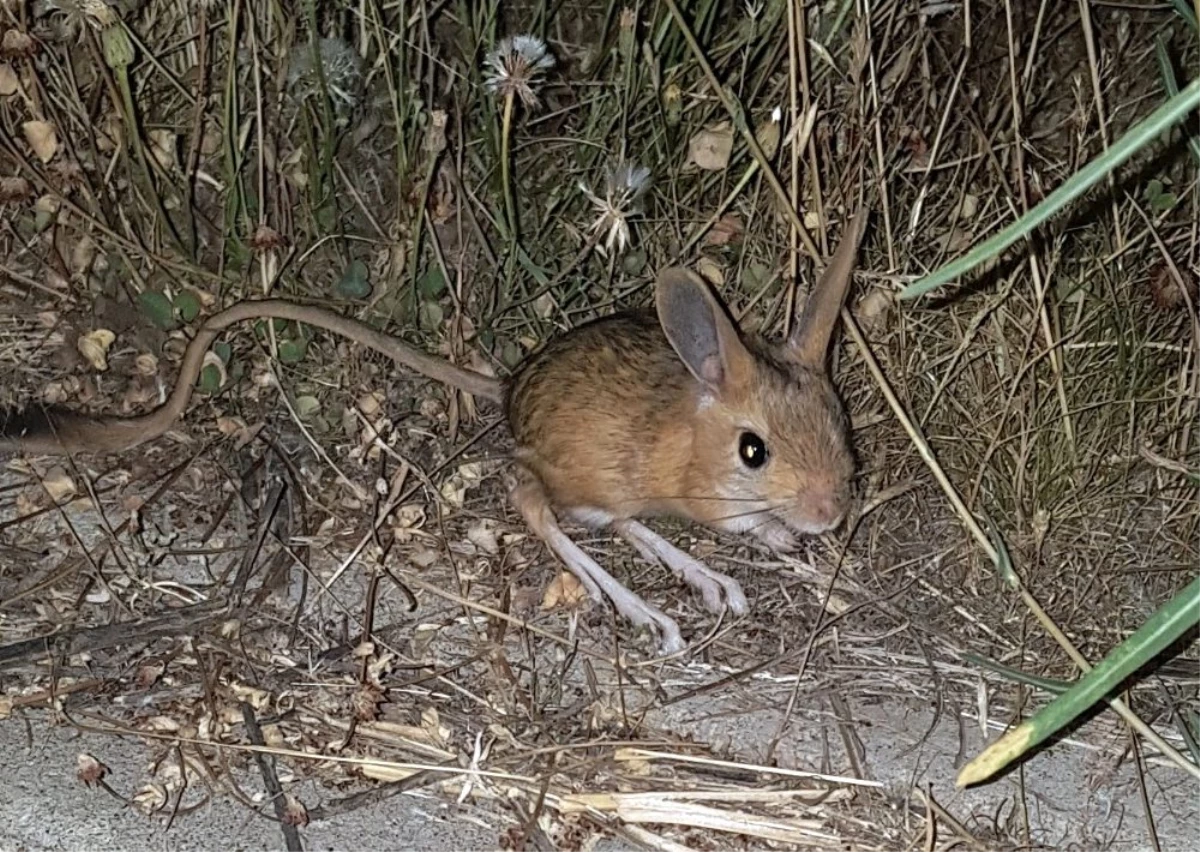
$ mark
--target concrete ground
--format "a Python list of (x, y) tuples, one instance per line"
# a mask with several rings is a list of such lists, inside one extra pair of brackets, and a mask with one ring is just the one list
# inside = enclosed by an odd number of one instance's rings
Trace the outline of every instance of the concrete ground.
[[(78, 735), (66, 728), (48, 728), (35, 721), (31, 744), (20, 722), (12, 719), (0, 724), (0, 762), (5, 768), (0, 805), (0, 851), (118, 849), (130, 852), (164, 852), (168, 850), (264, 850), (285, 848), (279, 824), (253, 813), (230, 796), (217, 797), (199, 811), (177, 818), (169, 828), (165, 815), (149, 817), (117, 800), (103, 789), (86, 786), (76, 778), (76, 755), (82, 751), (93, 755), (111, 770), (106, 780), (123, 793), (140, 785), (149, 751), (137, 741), (92, 734)], [(299, 829), (306, 849), (376, 849), (437, 850), (494, 848), (498, 830), (476, 809), (448, 804), (433, 796), (417, 794), (392, 797), (381, 805), (343, 815)], [(311, 782), (302, 782), (287, 789), (311, 807), (330, 795)], [(247, 791), (262, 792), (262, 783), (249, 776), (239, 778)]]
[[(164, 814), (149, 817), (76, 778), (76, 756), (85, 751), (109, 767), (108, 783), (125, 793), (142, 784), (149, 750), (139, 741), (52, 727), (45, 713), (0, 721), (0, 764), (5, 768), (0, 795), (0, 850), (63, 850), (109, 848), (135, 851), (283, 849), (280, 827), (225, 794), (170, 824)], [(1030, 839), (1042, 848), (1099, 849), (1130, 852), (1153, 849), (1134, 774), (1128, 761), (1115, 765), (1116, 744), (1108, 738), (1109, 748), (1096, 749), (1065, 742), (1032, 759), (1025, 768)], [(1018, 819), (1016, 774), (976, 790), (957, 792), (952, 785), (960, 747), (970, 756), (983, 741), (977, 726), (965, 720), (961, 728), (948, 713), (926, 738), (932, 712), (900, 702), (854, 709), (870, 774), (895, 792), (928, 787), (940, 804), (980, 835), (995, 814)], [(515, 823), (513, 814), (492, 810), (488, 803), (458, 805), (433, 792), (415, 791), (299, 829), (305, 849), (437, 850), (498, 849), (501, 832)], [(690, 732), (700, 740), (727, 738), (750, 757), (775, 730), (779, 714), (765, 711), (719, 713), (710, 698), (674, 706), (654, 722)], [(1200, 787), (1173, 767), (1151, 766), (1150, 795), (1162, 851), (1196, 849)], [(812, 757), (822, 748), (815, 726), (793, 725), (798, 730), (785, 740), (780, 756)], [(310, 809), (345, 792), (323, 789), (311, 781), (298, 781), (284, 786)], [(262, 781), (249, 773), (238, 779), (247, 794), (261, 795)], [(596, 848), (609, 851), (632, 847), (609, 839)], [(1101, 719), (1090, 723), (1085, 733), (1115, 727)]]

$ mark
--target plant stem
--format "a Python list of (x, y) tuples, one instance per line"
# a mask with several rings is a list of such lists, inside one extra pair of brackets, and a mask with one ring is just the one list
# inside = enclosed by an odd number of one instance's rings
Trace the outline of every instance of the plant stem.
[(501, 132), (501, 166), (502, 188), (504, 199), (506, 219), (508, 227), (508, 239), (510, 247), (516, 244), (518, 231), (518, 227), (515, 209), (515, 202), (512, 191), (509, 168), (509, 145), (512, 113), (514, 104), (514, 93), (510, 91), (505, 96)]

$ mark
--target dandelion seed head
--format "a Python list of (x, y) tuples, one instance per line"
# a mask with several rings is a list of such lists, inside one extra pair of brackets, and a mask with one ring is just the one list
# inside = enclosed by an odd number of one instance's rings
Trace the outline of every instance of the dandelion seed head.
[[(363, 78), (363, 67), (361, 58), (349, 43), (335, 38), (321, 38), (317, 46), (323, 74), (337, 120), (344, 121), (358, 104)], [(300, 101), (320, 94), (320, 79), (313, 60), (311, 44), (298, 44), (293, 48), (287, 75), (287, 89), (293, 99)]]
[(580, 190), (598, 212), (598, 217), (591, 226), (591, 231), (598, 235), (607, 231), (603, 244), (597, 248), (606, 253), (623, 253), (632, 240), (629, 219), (643, 212), (642, 201), (650, 185), (650, 170), (646, 167), (624, 162), (614, 166), (609, 166), (606, 175), (604, 196), (600, 197), (581, 181), (579, 185)]
[(519, 35), (504, 38), (486, 56), (484, 62), (484, 86), (499, 97), (517, 96), (527, 108), (539, 104), (535, 89), (541, 81), (545, 73), (555, 65), (555, 59), (541, 39), (531, 35)]

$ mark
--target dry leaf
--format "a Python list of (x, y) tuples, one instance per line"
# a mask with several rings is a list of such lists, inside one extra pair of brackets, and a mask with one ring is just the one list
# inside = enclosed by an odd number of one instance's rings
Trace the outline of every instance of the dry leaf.
[(146, 377), (154, 376), (157, 372), (158, 366), (158, 359), (153, 354), (147, 353), (142, 353), (136, 356), (134, 363), (135, 374)]
[(28, 33), (14, 27), (4, 32), (3, 37), (0, 41), (0, 54), (10, 58), (32, 58), (38, 53), (38, 44)]
[(77, 757), (77, 778), (87, 786), (91, 786), (101, 780), (107, 772), (107, 767), (88, 753), (79, 753)]
[(431, 742), (436, 745), (445, 745), (449, 743), (452, 733), (451, 729), (441, 724), (440, 715), (436, 707), (428, 706), (421, 711), (421, 727), (427, 734)]
[(854, 312), (856, 318), (864, 331), (871, 333), (884, 324), (894, 302), (892, 293), (883, 289), (873, 289), (859, 301)]
[(447, 504), (453, 508), (462, 508), (466, 491), (480, 483), (483, 477), (483, 467), (481, 463), (473, 462), (460, 466), (455, 473), (444, 482), (440, 490), (441, 495)]
[(284, 793), (284, 800), (285, 804), (281, 820), (284, 824), (300, 826), (306, 826), (309, 822), (309, 817), (306, 809), (302, 803), (289, 793)]
[(780, 115), (777, 107), (768, 119), (759, 125), (755, 131), (755, 136), (767, 160), (772, 159), (778, 149), (781, 137)]
[(199, 301), (204, 308), (211, 308), (216, 302), (216, 298), (211, 292), (191, 285), (188, 289)]
[(304, 160), (304, 146), (296, 146), (295, 150), (284, 160), (280, 169), (283, 175), (300, 189), (304, 189), (308, 182), (308, 175)]
[(54, 502), (58, 503), (65, 499), (75, 496), (78, 492), (76, 485), (64, 468), (56, 466), (50, 470), (42, 480), (42, 484), (46, 491)]
[(265, 745), (274, 748), (281, 749), (286, 746), (286, 739), (279, 725), (271, 724), (262, 726), (263, 740)]
[(135, 793), (132, 800), (134, 805), (145, 814), (149, 815), (165, 807), (169, 799), (167, 790), (161, 784), (152, 783), (144, 786)]
[(383, 693), (378, 687), (371, 685), (362, 685), (350, 697), (350, 706), (355, 718), (360, 721), (372, 721), (377, 719), (380, 714), (379, 708), (384, 699)]
[(35, 211), (40, 213), (55, 214), (58, 212), (60, 204), (58, 198), (47, 193), (46, 195), (40, 196), (34, 204)]
[(214, 123), (207, 123), (201, 141), (201, 153), (206, 156), (211, 156), (217, 154), (222, 148), (224, 144), (224, 138), (219, 127)]
[(357, 764), (356, 768), (365, 778), (385, 782), (391, 782), (400, 781), (415, 775), (419, 770), (411, 768), (397, 767), (391, 763), (379, 763), (364, 759), (363, 763)]
[(1151, 268), (1148, 284), (1151, 298), (1156, 306), (1162, 310), (1176, 310), (1187, 306), (1189, 302), (1194, 306), (1198, 298), (1197, 278), (1186, 267), (1177, 265), (1178, 280), (1167, 263), (1160, 261)]
[(369, 419), (380, 413), (385, 397), (383, 393), (379, 391), (374, 391), (361, 395), (358, 399), (357, 405), (361, 413)]
[(695, 271), (717, 290), (722, 289), (725, 282), (725, 277), (723, 268), (714, 260), (706, 256), (702, 256), (695, 264)]
[(908, 148), (911, 158), (908, 170), (913, 171), (927, 169), (929, 162), (929, 149), (927, 141), (921, 131), (911, 126), (906, 126), (901, 129), (902, 143)]
[(689, 161), (703, 170), (722, 170), (728, 165), (733, 145), (733, 130), (730, 122), (722, 122), (721, 124), (702, 130), (693, 136), (689, 142)]
[(179, 721), (168, 716), (160, 714), (145, 720), (145, 725), (148, 730), (161, 733), (179, 733), (181, 726)]
[(734, 213), (726, 213), (714, 224), (705, 237), (706, 244), (712, 246), (721, 246), (740, 241), (744, 233), (744, 225), (741, 217)]
[(7, 63), (0, 63), (0, 96), (10, 96), (16, 93), (19, 89), (19, 80), (13, 68)]
[(397, 541), (402, 543), (411, 540), (414, 532), (419, 530), (426, 524), (426, 516), (424, 507), (418, 504), (408, 504), (398, 508), (395, 513), (392, 528)]
[(228, 416), (218, 416), (216, 423), (218, 431), (223, 435), (228, 437), (233, 436), (246, 429), (246, 424), (241, 418)]
[(39, 511), (40, 507), (26, 493), (19, 493), (16, 498), (16, 517), (23, 517), (31, 515)]
[(499, 548), (496, 534), (491, 522), (481, 519), (470, 527), (467, 532), (467, 539), (480, 550), (489, 555), (497, 555)]
[(143, 690), (148, 689), (156, 683), (163, 675), (166, 667), (164, 663), (159, 661), (149, 663), (145, 663), (137, 667), (135, 671), (135, 683), (138, 689)]
[(545, 319), (549, 318), (556, 308), (556, 303), (554, 297), (549, 293), (545, 293), (534, 300), (533, 307), (538, 317)]
[(73, 274), (82, 277), (90, 270), (97, 254), (98, 248), (95, 241), (86, 235), (81, 235), (75, 242), (72, 248), (70, 258), (70, 266)]
[(0, 204), (19, 202), (24, 200), (32, 194), (32, 186), (29, 181), (21, 177), (0, 177)]
[(77, 339), (77, 349), (91, 365), (96, 370), (102, 372), (108, 370), (107, 354), (111, 345), (115, 340), (115, 334), (107, 329), (97, 329)]
[(978, 211), (978, 206), (979, 202), (977, 196), (968, 193), (963, 196), (958, 213), (961, 219), (965, 220), (969, 220), (973, 219)]
[(586, 589), (575, 575), (569, 572), (561, 572), (547, 588), (542, 601), (542, 610), (549, 610), (562, 605), (572, 609), (587, 600), (588, 594)]
[(58, 141), (54, 126), (48, 122), (37, 120), (32, 120), (23, 123), (22, 127), (26, 140), (38, 158), (44, 163), (48, 163), (56, 155), (58, 148)]
[(177, 166), (177, 135), (169, 129), (161, 128), (148, 131), (151, 152), (158, 164), (166, 171), (173, 171)]

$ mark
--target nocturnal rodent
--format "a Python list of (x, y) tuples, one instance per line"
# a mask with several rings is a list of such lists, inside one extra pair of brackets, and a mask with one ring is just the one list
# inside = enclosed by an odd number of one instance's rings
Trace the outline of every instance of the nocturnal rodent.
[(867, 219), (860, 207), (785, 341), (771, 342), (743, 336), (704, 280), (678, 266), (664, 269), (656, 276), (654, 309), (633, 310), (585, 324), (553, 340), (525, 360), (506, 383), (424, 353), (357, 320), (324, 309), (276, 299), (239, 302), (205, 321), (186, 349), (177, 381), (166, 402), (146, 416), (95, 419), (68, 410), (31, 407), (20, 413), (0, 413), (0, 448), (34, 453), (121, 452), (164, 434), (185, 411), (208, 348), (224, 328), (247, 319), (278, 318), (317, 326), (379, 351), (420, 374), (502, 404), (516, 445), (517, 472), (509, 496), (531, 528), (557, 554), (596, 600), (606, 595), (624, 617), (658, 632), (663, 650), (674, 653), (686, 647), (677, 623), (614, 579), (560, 529), (557, 512), (593, 528), (611, 527), (646, 559), (662, 563), (697, 590), (709, 610), (745, 614), (750, 607), (739, 583), (679, 550), (637, 519), (668, 514), (734, 533), (751, 532), (776, 551), (790, 549), (797, 534), (816, 534), (838, 527), (847, 512), (854, 469), (846, 415), (825, 367), (829, 344), (850, 283)]

